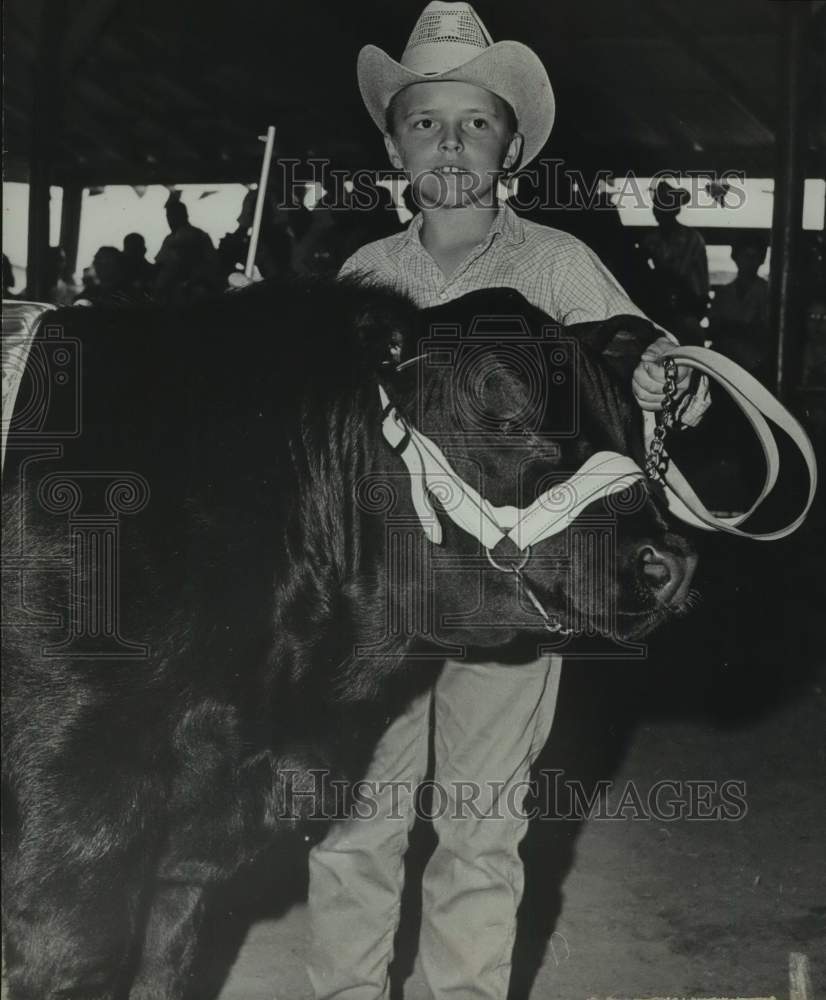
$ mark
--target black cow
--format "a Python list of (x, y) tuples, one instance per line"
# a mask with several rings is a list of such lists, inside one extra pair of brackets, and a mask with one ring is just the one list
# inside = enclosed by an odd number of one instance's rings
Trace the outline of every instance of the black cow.
[[(21, 388), (5, 461), (4, 904), (8, 982), (12, 998), (181, 998), (189, 978), (205, 891), (256, 857), (280, 831), (311, 830), (324, 780), (358, 775), (386, 721), (447, 653), (520, 660), (544, 640), (568, 651), (577, 636), (549, 632), (516, 583), (508, 540), (496, 549), (501, 572), (488, 563), (475, 539), (438, 510), (444, 537), (441, 547), (424, 540), (404, 463), (383, 438), (379, 381), (401, 414), (445, 449), (458, 472), (494, 504), (526, 503), (555, 477), (571, 474), (597, 449), (640, 455), (639, 418), (627, 387), (572, 337), (542, 335), (547, 319), (513, 292), (482, 293), (422, 315), (392, 295), (345, 285), (266, 285), (185, 310), (71, 310), (50, 314), (38, 333)], [(572, 557), (572, 528), (539, 544), (522, 574), (557, 628), (639, 637), (684, 601), (694, 559), (686, 542), (668, 532), (656, 498), (640, 483), (620, 497), (589, 506), (587, 523), (615, 523), (612, 571), (598, 588), (594, 560)], [(399, 370), (383, 361), (394, 343), (413, 361)], [(577, 331), (600, 347), (614, 328)]]

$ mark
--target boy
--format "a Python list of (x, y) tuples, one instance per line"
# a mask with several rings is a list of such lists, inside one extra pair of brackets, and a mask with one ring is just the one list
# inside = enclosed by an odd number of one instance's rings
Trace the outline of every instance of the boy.
[[(430, 701), (435, 714), (435, 779), (451, 798), (471, 780), (482, 792), (477, 813), (495, 810), (496, 819), (450, 818), (452, 807), (433, 823), (439, 842), (424, 874), (420, 958), (427, 982), (435, 998), (503, 1000), (507, 993), (516, 920), (523, 879), (518, 847), (527, 827), (520, 808), (530, 767), (548, 737), (554, 712), (562, 661), (550, 655), (534, 663), (505, 668), (497, 664), (447, 661), (433, 691), (414, 700), (381, 738), (366, 778), (379, 788), (376, 819), (343, 821), (311, 852), (309, 906), (313, 937), (309, 976), (319, 1000), (385, 1000), (389, 994), (387, 971), (398, 919), (408, 834), (414, 818), (412, 790), (426, 774)], [(514, 41), (494, 43), (470, 4), (436, 1), (423, 10), (399, 64), (373, 45), (361, 50), (358, 63), (359, 85), (368, 110), (383, 134), (391, 163), (407, 173), (420, 211), (406, 231), (360, 248), (343, 266), (341, 274), (358, 274), (407, 294), (421, 307), (430, 307), (483, 287), (509, 286), (562, 323), (599, 320), (621, 313), (641, 314), (592, 252), (570, 235), (521, 220), (495, 197), (500, 177), (535, 158), (550, 134), (555, 104), (546, 71), (533, 51)], [(662, 398), (663, 374), (652, 361), (671, 342), (664, 338), (649, 347), (634, 377), (635, 392), (643, 407), (658, 409)], [(688, 371), (680, 371), (680, 390), (687, 386)]]

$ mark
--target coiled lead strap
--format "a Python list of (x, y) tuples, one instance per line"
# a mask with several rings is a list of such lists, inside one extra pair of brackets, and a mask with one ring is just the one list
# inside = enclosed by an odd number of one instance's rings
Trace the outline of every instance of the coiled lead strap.
[[(676, 346), (663, 352), (661, 358), (671, 358), (676, 362), (704, 373), (728, 391), (758, 436), (766, 463), (766, 475), (763, 486), (756, 500), (745, 513), (728, 517), (718, 516), (708, 510), (674, 462), (670, 460), (663, 478), (669, 509), (684, 522), (706, 530), (718, 530), (743, 537), (764, 541), (778, 540), (791, 534), (801, 525), (812, 505), (817, 485), (817, 465), (811, 441), (801, 424), (757, 379), (728, 358), (707, 348)], [(766, 418), (770, 418), (788, 435), (802, 455), (809, 477), (809, 491), (803, 510), (794, 520), (784, 527), (771, 532), (753, 533), (739, 528), (757, 509), (777, 482), (780, 469), (779, 450)], [(655, 422), (654, 412), (644, 411), (644, 422), (646, 441), (652, 436)]]

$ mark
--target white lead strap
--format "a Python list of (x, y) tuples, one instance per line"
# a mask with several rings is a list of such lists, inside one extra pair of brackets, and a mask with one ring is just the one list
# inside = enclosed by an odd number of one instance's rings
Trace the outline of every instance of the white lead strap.
[[(766, 462), (766, 476), (760, 493), (750, 508), (743, 513), (731, 516), (714, 515), (703, 503), (674, 462), (669, 458), (663, 480), (667, 503), (673, 514), (688, 524), (706, 530), (716, 530), (760, 541), (778, 540), (791, 534), (802, 524), (812, 505), (817, 485), (817, 465), (812, 444), (804, 428), (774, 396), (753, 376), (728, 358), (707, 348), (676, 346), (664, 352), (661, 358), (672, 358), (675, 362), (700, 371), (716, 381), (728, 391), (756, 433)], [(807, 468), (810, 489), (801, 513), (789, 524), (777, 530), (758, 534), (743, 530), (738, 526), (751, 517), (778, 481), (780, 466), (779, 450), (766, 416), (775, 422), (789, 437), (799, 451)], [(652, 437), (656, 418), (652, 412), (644, 411), (644, 427), (646, 446)]]

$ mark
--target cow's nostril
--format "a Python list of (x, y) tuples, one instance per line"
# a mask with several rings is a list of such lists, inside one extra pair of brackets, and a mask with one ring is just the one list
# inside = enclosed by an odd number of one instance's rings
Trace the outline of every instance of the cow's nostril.
[(666, 548), (658, 549), (651, 545), (644, 545), (637, 552), (642, 579), (650, 589), (657, 602), (665, 606), (673, 607), (680, 606), (687, 597), (697, 560), (696, 555), (678, 553)]

